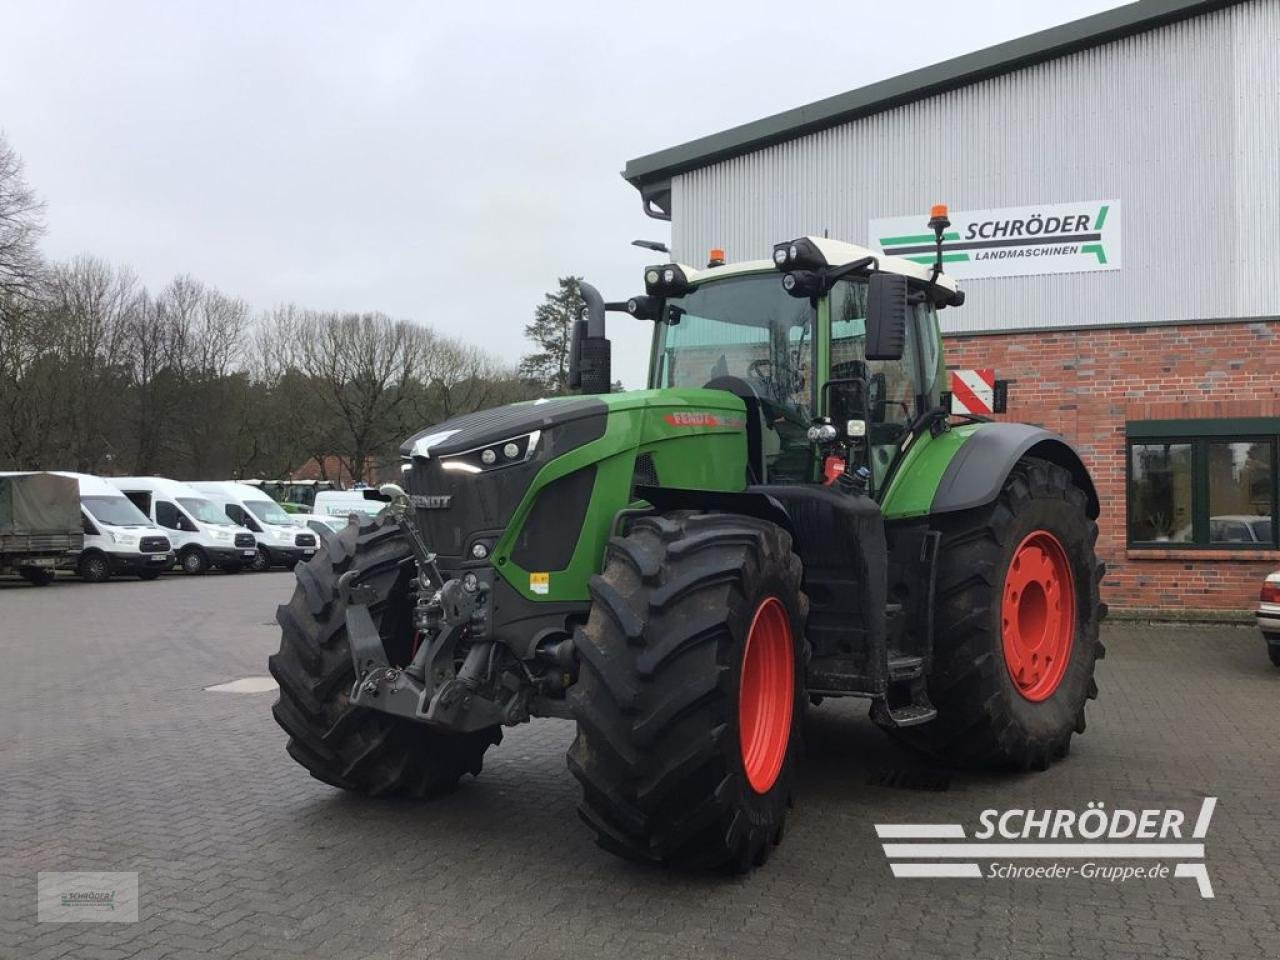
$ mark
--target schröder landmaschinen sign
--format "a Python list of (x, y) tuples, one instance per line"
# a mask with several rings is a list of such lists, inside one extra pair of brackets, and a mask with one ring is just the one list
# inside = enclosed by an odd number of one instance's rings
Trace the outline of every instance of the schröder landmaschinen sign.
[[(1121, 208), (1119, 200), (1097, 200), (1018, 207), (950, 212), (951, 226), (943, 233), (943, 259), (947, 273), (960, 279), (1115, 270), (1121, 268)], [(919, 213), (898, 217), (871, 219), (869, 226), (869, 246), (889, 255), (901, 256), (919, 263), (933, 263), (935, 258), (935, 236), (923, 228)]]

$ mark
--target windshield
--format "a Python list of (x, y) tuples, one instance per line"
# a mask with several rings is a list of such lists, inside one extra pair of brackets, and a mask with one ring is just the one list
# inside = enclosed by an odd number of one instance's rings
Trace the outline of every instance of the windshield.
[(808, 413), (812, 408), (813, 310), (807, 299), (794, 298), (785, 292), (776, 273), (731, 278), (704, 284), (687, 295), (667, 301), (655, 359), (654, 387), (703, 387), (710, 381), (727, 375), (747, 380), (761, 397)]
[(232, 521), (210, 501), (202, 499), (190, 498), (178, 498), (178, 502), (192, 517), (201, 522), (212, 525), (233, 525)]
[(95, 496), (82, 498), (81, 503), (85, 510), (100, 523), (112, 526), (150, 526), (150, 521), (133, 503), (123, 496)]
[(250, 500), (244, 502), (249, 511), (262, 522), (273, 525), (290, 526), (294, 525), (292, 518), (275, 501), (262, 501)]
[(753, 395), (759, 399), (764, 428), (761, 454), (766, 474), (771, 481), (812, 479), (814, 461), (806, 432), (814, 413), (814, 311), (808, 299), (790, 297), (783, 288), (777, 273), (742, 276), (706, 283), (682, 297), (668, 299), (657, 328), (652, 379), (654, 388), (700, 388), (726, 377), (740, 380), (750, 390), (724, 388)]

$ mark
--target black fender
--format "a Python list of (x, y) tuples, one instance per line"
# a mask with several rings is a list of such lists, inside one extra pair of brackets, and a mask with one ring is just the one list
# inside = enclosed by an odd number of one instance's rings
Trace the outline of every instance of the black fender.
[(1054, 463), (1068, 470), (1088, 499), (1088, 517), (1096, 520), (1100, 507), (1096, 490), (1082, 459), (1073, 447), (1061, 436), (1045, 429), (1027, 424), (992, 422), (982, 426), (960, 448), (944, 470), (934, 494), (930, 512), (936, 514), (967, 510), (994, 502), (1013, 467), (1022, 457), (1034, 457)]
[(794, 536), (795, 532), (790, 515), (779, 500), (767, 493), (751, 491), (735, 492), (647, 486), (636, 486), (634, 496), (647, 502), (660, 511), (687, 509), (691, 510), (716, 511), (741, 514), (776, 523)]

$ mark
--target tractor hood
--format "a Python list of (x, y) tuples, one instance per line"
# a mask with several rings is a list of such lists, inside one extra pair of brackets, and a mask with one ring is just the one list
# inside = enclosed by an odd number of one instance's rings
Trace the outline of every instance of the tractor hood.
[(597, 397), (575, 397), (550, 398), (508, 405), (455, 417), (413, 435), (400, 448), (401, 457), (430, 459), (464, 452), (576, 421), (606, 417), (609, 407)]
[(742, 400), (726, 391), (699, 389), (667, 389), (634, 391), (595, 396), (554, 397), (519, 403), (463, 415), (424, 429), (404, 442), (400, 449), (402, 458), (427, 459), (446, 457), (576, 423), (575, 433), (598, 436), (603, 430), (603, 421), (595, 430), (588, 423), (598, 418), (602, 421), (609, 413), (661, 408), (669, 409), (666, 419), (671, 423), (692, 426), (707, 425), (719, 415), (740, 416), (745, 409)]

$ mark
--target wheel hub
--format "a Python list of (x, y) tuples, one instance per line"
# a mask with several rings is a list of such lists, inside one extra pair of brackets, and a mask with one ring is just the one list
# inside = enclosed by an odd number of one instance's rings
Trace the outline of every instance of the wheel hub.
[(761, 602), (752, 619), (744, 650), (739, 693), (739, 740), (744, 770), (751, 788), (758, 794), (765, 794), (776, 782), (787, 753), (794, 703), (794, 646), (787, 612), (778, 598), (770, 596)]
[(1006, 666), (1017, 690), (1027, 700), (1037, 702), (1045, 700), (1055, 692), (1066, 672), (1075, 633), (1075, 596), (1074, 581), (1066, 551), (1054, 535), (1042, 529), (1028, 534), (1013, 552), (1003, 588), (1001, 617), (1002, 645)]

